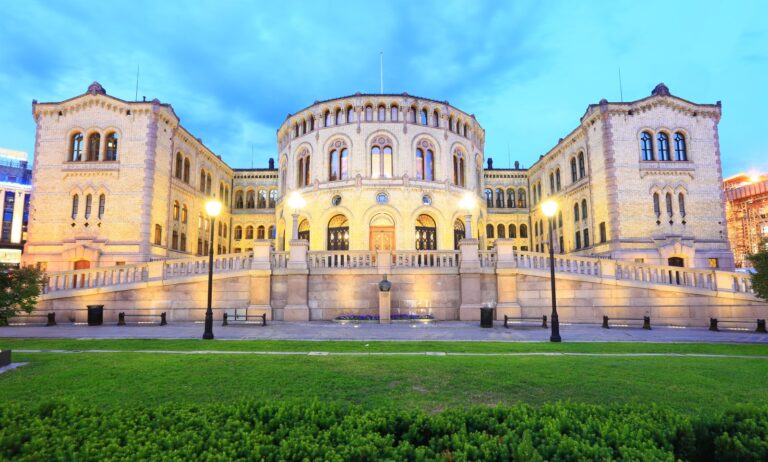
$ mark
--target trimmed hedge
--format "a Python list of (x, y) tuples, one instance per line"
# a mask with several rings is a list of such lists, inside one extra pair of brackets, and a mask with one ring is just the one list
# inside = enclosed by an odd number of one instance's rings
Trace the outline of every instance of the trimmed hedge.
[(720, 415), (697, 419), (658, 407), (608, 406), (562, 403), (533, 407), (526, 405), (490, 408), (458, 409), (432, 415), (418, 411), (370, 410), (315, 402), (271, 404), (244, 402), (233, 404), (189, 405), (165, 405), (149, 408), (121, 408), (110, 411), (73, 403), (47, 403), (31, 408), (15, 404), (0, 404), (0, 459), (37, 460), (265, 460), (337, 460), (356, 461), (379, 460), (528, 460), (722, 460), (735, 461), (768, 460), (768, 408), (742, 408)]

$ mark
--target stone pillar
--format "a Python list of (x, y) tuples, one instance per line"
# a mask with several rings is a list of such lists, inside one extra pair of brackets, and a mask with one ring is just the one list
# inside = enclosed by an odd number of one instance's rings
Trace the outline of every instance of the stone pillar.
[(155, 261), (147, 263), (147, 275), (148, 281), (160, 280), (164, 279), (164, 273), (165, 265), (163, 261)]
[(271, 242), (268, 240), (255, 240), (253, 243), (253, 259), (250, 270), (250, 277), (249, 304), (247, 308), (248, 315), (257, 315), (266, 314), (266, 320), (272, 320), (271, 295)]
[(515, 242), (515, 239), (497, 239), (495, 243), (497, 255), (496, 272), (496, 283), (497, 295), (496, 320), (503, 320), (505, 315), (512, 317), (522, 317), (522, 311), (517, 298), (517, 264), (513, 247)]
[(309, 243), (305, 240), (294, 239), (290, 241), (290, 247), (289, 260), (286, 271), (287, 289), (287, 303), (284, 309), (284, 321), (310, 321), (310, 315), (308, 305), (308, 269), (307, 254)]
[(478, 248), (478, 241), (475, 239), (464, 239), (459, 242), (460, 258), (460, 264), (459, 271), (460, 281), (461, 303), (459, 309), (459, 319), (463, 321), (480, 321), (480, 309), (482, 305), (481, 279), (482, 275), (481, 272)]
[(600, 270), (600, 274), (601, 278), (608, 279), (616, 279), (617, 273), (617, 268), (616, 261), (612, 259), (599, 259)]
[(390, 324), (391, 302), (391, 292), (387, 291), (379, 291), (379, 324)]

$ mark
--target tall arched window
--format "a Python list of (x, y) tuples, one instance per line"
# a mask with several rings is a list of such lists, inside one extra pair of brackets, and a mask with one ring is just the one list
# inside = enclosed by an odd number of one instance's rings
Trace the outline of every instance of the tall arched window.
[(672, 195), (668, 191), (665, 196), (667, 213), (670, 218), (673, 216)]
[(98, 213), (98, 217), (99, 219), (103, 219), (105, 211), (105, 194), (101, 194), (99, 197)]
[(422, 214), (417, 217), (415, 228), (416, 239), (415, 244), (416, 250), (437, 250), (436, 239), (436, 224), (433, 218), (428, 215)]
[(572, 179), (572, 183), (574, 183), (578, 180), (576, 158), (574, 157), (570, 159), (570, 164)]
[(528, 238), (528, 229), (526, 224), (520, 224), (520, 230), (519, 228), (520, 234), (520, 238)]
[(455, 185), (463, 187), (465, 184), (465, 163), (464, 156), (463, 152), (457, 149), (453, 154), (453, 181)]
[(311, 115), (309, 117), (309, 130), (310, 132), (314, 131), (315, 127), (315, 117)]
[(586, 173), (585, 164), (585, 159), (584, 152), (580, 152), (578, 155), (579, 171), (579, 177), (580, 179), (584, 177)]
[(334, 251), (338, 251), (349, 250), (349, 226), (347, 218), (343, 215), (336, 215), (329, 220), (327, 231), (327, 250)]
[(641, 156), (642, 160), (647, 161), (654, 161), (653, 150), (652, 136), (649, 132), (643, 131), (640, 136), (640, 142)]
[(268, 239), (275, 239), (275, 226), (269, 226), (268, 231)]
[(234, 240), (241, 240), (242, 238), (242, 227), (240, 226), (236, 226), (234, 229)]
[(183, 204), (181, 214), (181, 221), (186, 224), (188, 221), (188, 209), (186, 205), (187, 204)]
[(497, 237), (501, 239), (504, 239), (506, 236), (506, 229), (504, 225), (502, 224), (498, 224), (497, 229)]
[(390, 112), (390, 120), (393, 122), (397, 122), (399, 119), (399, 109), (397, 105), (393, 104), (391, 107)]
[(499, 208), (503, 208), (505, 203), (504, 196), (504, 191), (499, 188), (495, 190), (496, 196), (496, 207)]
[(71, 139), (70, 148), (70, 161), (81, 161), (82, 159), (83, 142), (84, 138), (83, 134), (78, 132), (72, 135)]
[(660, 161), (670, 161), (669, 144), (669, 139), (667, 134), (663, 132), (660, 132), (657, 137), (658, 147), (658, 153)]
[(578, 222), (580, 219), (579, 206), (578, 202), (574, 204), (573, 209), (574, 218), (574, 222)]
[(683, 193), (682, 192), (678, 194), (678, 202), (680, 216), (684, 218), (686, 215), (685, 202), (685, 198)]
[(265, 228), (263, 225), (259, 225), (257, 229), (257, 239), (265, 239)]
[(454, 223), (454, 250), (458, 250), (459, 246), (459, 242), (466, 236), (464, 223), (460, 219), (456, 219)]
[(88, 138), (88, 144), (87, 161), (99, 161), (100, 137), (100, 133), (92, 133)]
[(180, 218), (180, 205), (178, 201), (174, 201), (173, 208), (173, 220), (177, 222)]
[(683, 134), (677, 131), (674, 136), (675, 159), (678, 161), (688, 161), (687, 157), (686, 144), (685, 138)]
[(371, 151), (371, 178), (391, 178), (393, 170), (392, 164), (393, 158), (392, 144), (390, 139), (383, 136), (375, 138)]
[(235, 193), (234, 209), (243, 209), (244, 207), (244, 200), (243, 191), (239, 190), (238, 189)]
[(250, 225), (246, 227), (245, 232), (245, 239), (250, 240), (252, 240), (254, 237), (254, 230), (253, 226), (250, 226)]
[(206, 193), (209, 197), (211, 195), (212, 185), (212, 178), (209, 172), (206, 177)]
[(116, 132), (112, 132), (107, 135), (106, 142), (106, 146), (105, 161), (116, 161), (118, 157), (118, 135)]
[(428, 125), (428, 112), (426, 108), (425, 108), (421, 110), (420, 115), (420, 121), (421, 125)]
[(184, 170), (183, 181), (188, 184), (190, 183), (190, 162), (188, 158), (185, 158), (184, 163)]
[(660, 200), (659, 193), (655, 192), (653, 195), (653, 204), (654, 212), (657, 218), (659, 218), (661, 213), (660, 210)]
[(254, 190), (248, 190), (246, 194), (246, 201), (245, 208), (250, 209), (256, 208), (255, 207), (255, 196), (256, 194)]
[(343, 114), (344, 114), (341, 108), (337, 108), (335, 114), (335, 121), (336, 125), (340, 125), (344, 123)]
[(276, 189), (272, 189), (269, 193), (269, 208), (275, 208), (278, 195), (278, 191)]
[(508, 228), (509, 231), (508, 236), (510, 238), (516, 238), (517, 236), (516, 231), (516, 227), (514, 224), (510, 224)]
[(448, 120), (448, 127), (449, 131), (453, 132), (455, 130), (454, 123), (454, 119), (452, 115), (449, 115)]
[(383, 122), (386, 121), (386, 107), (383, 105), (379, 105), (378, 108), (378, 116), (377, 118), (379, 122)]
[(416, 115), (417, 111), (416, 106), (412, 106), (408, 111), (408, 121), (412, 123), (416, 123)]
[(440, 116), (438, 111), (434, 109), (433, 114), (433, 125), (434, 127), (439, 128), (440, 124)]
[(177, 153), (176, 158), (176, 167), (175, 176), (176, 178), (181, 180), (183, 177), (183, 158), (181, 154), (182, 153)]
[(302, 135), (307, 133), (307, 123), (306, 119), (302, 119), (301, 123), (300, 124), (301, 131), (300, 131)]
[(365, 108), (365, 122), (369, 122), (373, 121), (373, 107), (370, 105), (366, 105)]
[(79, 195), (75, 194), (72, 199), (72, 203), (71, 216), (72, 219), (76, 219), (77, 215), (78, 215), (79, 203)]
[(487, 224), (486, 227), (486, 238), (494, 239), (495, 230), (493, 225), (491, 224)]
[(521, 188), (518, 191), (518, 207), (521, 208), (525, 208), (527, 207), (526, 194), (525, 190)]
[(199, 185), (200, 192), (205, 193), (206, 179), (205, 171), (203, 170), (201, 170), (200, 177), (200, 187)]
[(297, 187), (303, 187), (310, 185), (310, 157), (308, 149), (303, 149), (299, 155), (297, 159), (297, 167), (298, 165), (297, 174)]
[(586, 199), (583, 199), (581, 203), (582, 213), (582, 220), (586, 220), (587, 218), (588, 211), (587, 208), (587, 203)]
[(559, 192), (561, 189), (561, 175), (560, 170), (558, 167), (555, 172), (555, 191)]
[(515, 193), (514, 189), (509, 188), (511, 189), (507, 189), (507, 207), (510, 208), (515, 208), (516, 206)]
[(490, 189), (486, 188), (484, 191), (485, 196), (486, 200), (486, 204), (487, 208), (491, 208), (494, 206), (493, 197), (493, 191)]
[(354, 122), (355, 112), (353, 106), (349, 105), (346, 110), (346, 119), (347, 123), (351, 123)]
[(348, 180), (348, 149), (345, 141), (341, 140), (335, 140), (329, 153), (329, 181)]
[(258, 192), (257, 201), (257, 208), (264, 209), (262, 208), (267, 208), (267, 191), (263, 190), (259, 190)]
[(416, 154), (416, 178), (421, 180), (434, 181), (434, 148), (431, 142), (422, 139), (417, 145)]
[(330, 127), (332, 124), (332, 115), (329, 109), (324, 112), (323, 120), (324, 122), (324, 127)]
[(299, 222), (298, 231), (298, 239), (300, 239), (309, 241), (310, 237), (310, 227), (309, 223), (307, 219), (303, 219)]
[(92, 210), (92, 196), (93, 195), (90, 194), (86, 195), (85, 208), (85, 218), (88, 219), (90, 218)]
[(182, 232), (180, 236), (180, 241), (179, 250), (185, 252), (187, 251), (186, 240), (186, 234)]
[(549, 176), (550, 186), (550, 195), (555, 193), (555, 185), (554, 172), (550, 172)]

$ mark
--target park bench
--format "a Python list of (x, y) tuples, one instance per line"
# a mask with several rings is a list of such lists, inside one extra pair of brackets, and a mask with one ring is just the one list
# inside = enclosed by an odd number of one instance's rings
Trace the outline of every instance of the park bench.
[(609, 321), (643, 321), (642, 329), (651, 330), (650, 320), (650, 316), (644, 316), (641, 318), (632, 318), (622, 317), (610, 318), (604, 314), (603, 319), (602, 328), (606, 329), (610, 328)]
[(547, 316), (545, 315), (538, 317), (512, 317), (505, 315), (504, 318), (504, 327), (509, 329), (509, 321), (537, 321), (535, 322), (541, 321), (541, 328), (547, 328)]
[(159, 314), (127, 314), (121, 311), (118, 315), (118, 326), (126, 326), (125, 317), (148, 317), (152, 318), (155, 317), (159, 317), (159, 325), (162, 326), (167, 325), (166, 315), (165, 311)]
[(55, 312), (50, 312), (46, 314), (31, 314), (19, 316), (15, 316), (14, 318), (24, 320), (32, 318), (33, 319), (45, 319), (45, 326), (53, 326), (57, 325), (56, 321)]
[[(719, 323), (729, 323), (748, 324), (754, 322), (755, 320), (750, 318), (730, 318), (724, 319), (714, 318), (710, 318), (710, 324), (709, 331), (719, 331)], [(756, 327), (755, 332), (758, 333), (767, 333), (766, 328), (766, 319), (756, 319)]]
[(258, 315), (239, 314), (236, 312), (232, 315), (228, 315), (228, 313), (223, 313), (223, 321), (222, 325), (226, 326), (233, 323), (252, 324), (256, 324), (249, 320), (261, 319), (261, 325), (266, 327), (266, 313)]

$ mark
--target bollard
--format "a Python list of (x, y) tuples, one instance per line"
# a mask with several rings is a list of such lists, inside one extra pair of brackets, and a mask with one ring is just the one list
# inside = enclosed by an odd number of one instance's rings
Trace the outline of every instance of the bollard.
[(603, 318), (602, 328), (608, 329), (609, 327), (608, 322), (609, 318), (608, 317), (604, 315)]
[(55, 312), (51, 312), (47, 314), (47, 322), (46, 326), (55, 326), (57, 325), (55, 317)]
[(648, 316), (644, 316), (643, 320), (643, 324), (642, 328), (647, 330), (651, 330), (650, 319), (650, 317)]
[(160, 315), (160, 326), (162, 326), (167, 325), (166, 314), (166, 312), (162, 312)]
[(222, 326), (227, 326), (228, 324), (228, 314), (225, 312), (223, 315), (223, 321)]
[(266, 322), (266, 313), (265, 313), (261, 315), (262, 319), (262, 326), (266, 326), (267, 325)]
[(118, 326), (125, 326), (125, 313), (123, 312), (119, 312), (118, 317)]
[(542, 320), (542, 328), (547, 328), (547, 316), (545, 315), (543, 315)]
[(504, 315), (504, 325), (502, 325), (506, 328), (508, 328), (508, 315)]
[(710, 323), (709, 330), (712, 331), (719, 331), (718, 326), (718, 319), (716, 318), (710, 318)]
[(755, 332), (760, 333), (768, 333), (766, 330), (766, 320), (764, 319), (757, 319), (757, 327)]

